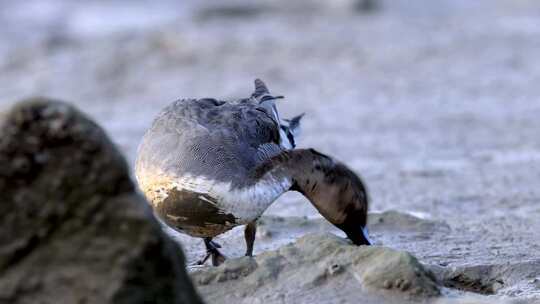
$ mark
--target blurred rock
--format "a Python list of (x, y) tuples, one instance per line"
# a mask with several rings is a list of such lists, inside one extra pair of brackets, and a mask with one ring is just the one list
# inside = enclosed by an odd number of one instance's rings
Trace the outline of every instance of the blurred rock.
[(265, 0), (254, 3), (247, 3), (243, 1), (232, 0), (223, 2), (210, 3), (202, 4), (195, 15), (195, 19), (202, 22), (213, 21), (238, 20), (248, 20), (252, 21), (257, 18), (264, 18), (272, 14), (284, 16), (291, 15), (296, 16), (296, 18), (308, 15), (316, 15), (320, 14), (329, 15), (345, 15), (351, 12), (360, 13), (372, 13), (378, 11), (380, 7), (379, 0), (346, 0), (324, 1), (317, 0), (286, 1), (271, 1)]
[(201, 303), (185, 271), (183, 251), (163, 234), (141, 197), (137, 194), (128, 172), (127, 164), (101, 128), (70, 105), (41, 98), (22, 101), (4, 116), (1, 124), (0, 157), (0, 303)]
[(217, 19), (238, 19), (253, 18), (258, 16), (262, 14), (267, 11), (271, 10), (271, 8), (264, 5), (257, 5), (242, 3), (244, 4), (236, 3), (227, 4), (205, 7), (197, 14), (196, 18), (200, 21), (207, 21)]
[(369, 229), (380, 231), (391, 232), (389, 231), (401, 233), (406, 231), (411, 232), (432, 233), (436, 231), (446, 232), (450, 231), (450, 227), (444, 222), (420, 218), (410, 214), (401, 212), (394, 210), (390, 210), (380, 213), (370, 213), (368, 220)]
[(228, 261), (219, 267), (202, 269), (192, 273), (193, 280), (206, 300), (211, 303), (246, 303), (257, 300), (267, 303), (279, 302), (288, 299), (302, 299), (302, 303), (308, 303), (311, 299), (321, 303), (345, 301), (361, 301), (365, 303), (381, 303), (386, 295), (389, 301), (406, 298), (414, 300), (438, 296), (440, 292), (433, 276), (410, 254), (382, 247), (370, 246), (359, 247), (351, 245), (345, 240), (329, 234), (310, 234), (291, 244), (285, 246), (276, 251), (263, 252), (253, 259), (245, 257)]
[(359, 12), (366, 13), (370, 13), (375, 11), (379, 9), (380, 7), (380, 0), (357, 0), (355, 4), (355, 9)]
[(539, 289), (538, 281), (537, 277), (540, 277), (540, 261), (537, 259), (533, 260), (515, 260), (492, 264), (478, 265), (471, 265), (448, 267), (443, 267), (436, 265), (430, 265), (428, 268), (433, 272), (437, 279), (443, 286), (468, 292), (473, 292), (480, 295), (486, 295), (503, 294), (512, 296), (518, 295), (527, 290)]

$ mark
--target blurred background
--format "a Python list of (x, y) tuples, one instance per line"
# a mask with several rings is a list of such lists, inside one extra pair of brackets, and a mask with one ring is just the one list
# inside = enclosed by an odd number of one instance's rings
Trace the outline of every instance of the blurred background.
[[(347, 163), (364, 177), (372, 197), (371, 211), (398, 210), (423, 218), (444, 221), (455, 231), (454, 244), (461, 244), (455, 259), (490, 256), (491, 249), (479, 249), (472, 245), (479, 238), (492, 238), (493, 245), (506, 237), (520, 235), (519, 247), (513, 240), (499, 246), (499, 258), (526, 257), (539, 248), (534, 232), (540, 212), (540, 74), (540, 2), (532, 0), (434, 0), (238, 1), (80, 1), (57, 0), (35, 1), (5, 1), (0, 1), (0, 106), (4, 109), (16, 100), (33, 95), (44, 95), (72, 102), (102, 124), (133, 164), (138, 143), (154, 117), (164, 106), (179, 98), (214, 97), (224, 99), (246, 97), (252, 93), (254, 78), (262, 78), (273, 93), (287, 96), (278, 105), (283, 117), (288, 117), (305, 112), (299, 146), (316, 148)], [(270, 215), (318, 217), (317, 212), (299, 195), (287, 194), (269, 209)], [(436, 256), (417, 245), (396, 242), (396, 246), (411, 250), (427, 261), (452, 260), (451, 256)], [(384, 242), (385, 235), (374, 236)]]

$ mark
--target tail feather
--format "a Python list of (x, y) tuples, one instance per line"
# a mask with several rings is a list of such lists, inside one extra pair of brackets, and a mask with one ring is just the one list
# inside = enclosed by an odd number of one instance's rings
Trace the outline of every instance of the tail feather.
[(258, 79), (255, 79), (254, 83), (255, 85), (255, 90), (253, 94), (252, 93), (252, 97), (257, 98), (259, 98), (263, 96), (263, 95), (270, 94), (265, 84), (262, 80)]
[(284, 98), (284, 96), (275, 96), (271, 95), (267, 87), (263, 81), (259, 79), (255, 79), (254, 83), (255, 87), (255, 90), (251, 96), (258, 102), (260, 106), (266, 109), (267, 113), (269, 113), (280, 128), (280, 145), (286, 149), (293, 149), (295, 146), (294, 135), (299, 126), (300, 120), (303, 114), (295, 117), (289, 121), (285, 121), (280, 118), (275, 101), (275, 100)]

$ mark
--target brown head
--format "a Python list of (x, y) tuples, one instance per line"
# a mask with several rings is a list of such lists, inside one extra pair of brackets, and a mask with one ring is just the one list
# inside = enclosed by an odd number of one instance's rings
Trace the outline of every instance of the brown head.
[(322, 216), (334, 225), (345, 232), (355, 245), (371, 245), (365, 228), (367, 220), (368, 198), (366, 189), (360, 178), (356, 174), (343, 164), (327, 156), (312, 149), (299, 149), (286, 151), (270, 160), (262, 170), (267, 172), (272, 170), (272, 174), (289, 176), (292, 182), (291, 190), (300, 192), (309, 199)]

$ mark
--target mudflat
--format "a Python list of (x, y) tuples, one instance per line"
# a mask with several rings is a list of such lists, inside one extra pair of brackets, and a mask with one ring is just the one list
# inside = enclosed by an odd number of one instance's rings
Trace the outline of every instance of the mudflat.
[[(0, 107), (7, 108), (12, 101), (32, 95), (49, 96), (70, 101), (99, 122), (133, 163), (138, 142), (159, 110), (176, 99), (191, 97), (239, 98), (252, 91), (253, 78), (262, 78), (275, 93), (287, 96), (278, 105), (284, 118), (306, 112), (298, 147), (313, 147), (346, 163), (362, 176), (371, 194), (370, 231), (374, 244), (413, 254), (438, 281), (443, 299), (456, 300), (473, 297), (477, 301), (517, 301), (534, 304), (540, 301), (540, 149), (540, 56), (540, 29), (537, 25), (540, 4), (534, 1), (395, 1), (384, 1), (372, 7), (359, 7), (355, 1), (262, 1), (248, 6), (233, 2), (207, 3), (166, 1), (153, 4), (114, 2), (25, 1), (0, 3)], [(302, 197), (293, 193), (284, 195), (270, 207), (261, 222), (255, 246), (256, 262), (268, 266), (268, 257), (288, 246), (304, 248), (306, 240), (328, 244), (327, 231), (344, 237), (320, 218), (315, 209)], [(244, 250), (242, 229), (236, 229), (216, 239), (230, 259), (240, 258)], [(271, 291), (253, 289), (263, 303), (302, 302), (316, 285), (305, 286), (307, 291), (266, 297)], [(317, 298), (322, 304), (356, 299), (349, 288), (340, 289), (340, 278), (323, 281), (332, 297)], [(189, 262), (203, 255), (202, 241), (168, 231), (182, 243)], [(206, 292), (210, 280), (199, 290), (215, 304), (229, 299)], [(197, 278), (216, 269), (191, 269)], [(214, 291), (232, 286), (215, 283)]]

